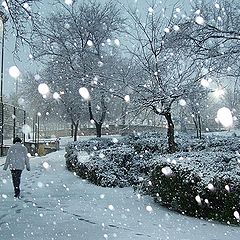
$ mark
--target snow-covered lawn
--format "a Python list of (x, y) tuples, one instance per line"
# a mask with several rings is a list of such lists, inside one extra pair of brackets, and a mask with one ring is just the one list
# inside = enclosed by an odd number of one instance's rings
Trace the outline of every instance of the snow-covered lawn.
[[(12, 185), (9, 171), (0, 171), (1, 176), (0, 187), (1, 191), (0, 196), (0, 240), (7, 240), (13, 239), (18, 240), (28, 239), (29, 240), (62, 240), (60, 239), (83, 240), (117, 239), (122, 240), (128, 239), (181, 240), (203, 240), (207, 239), (212, 240), (235, 240), (239, 239), (240, 229), (238, 228), (188, 217), (168, 210), (154, 203), (152, 197), (141, 196), (133, 192), (133, 188), (104, 188), (93, 185), (77, 177), (65, 169), (64, 149), (42, 157), (36, 157), (31, 159), (31, 172), (24, 171), (22, 178), (22, 190), (23, 198), (19, 200), (14, 199)], [(4, 158), (0, 158), (0, 164), (4, 163)]]

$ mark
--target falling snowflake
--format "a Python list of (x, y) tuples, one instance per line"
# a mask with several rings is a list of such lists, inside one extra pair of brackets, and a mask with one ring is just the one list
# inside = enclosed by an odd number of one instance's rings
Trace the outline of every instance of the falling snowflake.
[(199, 9), (194, 13), (197, 15), (199, 15), (201, 12)]
[(225, 185), (225, 190), (229, 192), (230, 192), (230, 188), (229, 185)]
[(38, 182), (37, 184), (39, 188), (42, 188), (43, 187), (43, 183), (42, 182)]
[(181, 12), (181, 9), (180, 8), (176, 8), (176, 12), (179, 13)]
[(51, 166), (46, 162), (45, 162), (42, 164), (45, 169), (47, 169)]
[(203, 201), (207, 204), (209, 204), (209, 200), (207, 199), (206, 199)]
[(99, 156), (102, 160), (105, 156), (103, 153), (100, 153)]
[(124, 98), (124, 99), (128, 104), (130, 101), (130, 96), (128, 95), (127, 94)]
[(60, 98), (60, 94), (56, 92), (54, 92), (53, 97), (56, 101), (57, 100)]
[(195, 198), (195, 200), (199, 203), (197, 204), (201, 204), (201, 199), (199, 195), (198, 194)]
[(214, 188), (213, 184), (209, 183), (207, 187), (208, 187), (209, 190), (213, 191), (214, 189)]
[(23, 9), (24, 7), (27, 11), (31, 11), (31, 8), (28, 3), (24, 3), (23, 5)]
[(172, 171), (170, 167), (168, 166), (164, 167), (163, 166), (162, 170), (161, 170), (164, 175), (169, 176), (172, 174)]
[(240, 220), (240, 216), (238, 211), (234, 211), (234, 217), (239, 220)]
[(14, 78), (18, 78), (20, 75), (21, 74), (20, 71), (17, 66), (11, 66), (9, 69), (9, 75)]
[(64, 28), (69, 29), (70, 28), (70, 24), (69, 23), (65, 23)]
[(22, 126), (22, 132), (27, 135), (27, 134), (31, 133), (31, 127), (29, 125), (25, 124)]
[(90, 40), (88, 40), (87, 43), (88, 46), (91, 47), (93, 46), (93, 42)]
[(100, 194), (100, 198), (103, 199), (105, 198), (105, 194)]
[(200, 25), (203, 25), (205, 22), (204, 18), (200, 16), (198, 16), (195, 18), (195, 22)]
[(186, 101), (184, 99), (180, 99), (179, 101), (179, 105), (182, 106), (186, 106)]
[(6, 199), (7, 197), (7, 195), (6, 194), (2, 194), (2, 198)]
[(38, 89), (39, 93), (43, 95), (44, 95), (48, 94), (50, 90), (49, 89), (48, 85), (44, 83), (40, 83), (42, 84), (39, 84)]
[(104, 238), (107, 239), (108, 239), (108, 235), (106, 234), (104, 234)]
[(151, 206), (146, 206), (146, 210), (149, 212), (152, 212), (153, 210)]
[(204, 87), (207, 87), (205, 88), (209, 87), (209, 81), (206, 79), (201, 79), (201, 80), (200, 84)]
[(65, 0), (65, 4), (70, 5), (74, 4), (73, 3), (73, 0)]
[(164, 32), (167, 33), (171, 32), (170, 31), (170, 29), (168, 28), (164, 28)]
[(84, 87), (81, 87), (79, 90), (79, 94), (81, 95), (84, 100), (89, 100), (90, 99), (90, 95), (88, 89)]
[(120, 46), (120, 42), (119, 39), (115, 39), (114, 42), (117, 46)]
[(109, 210), (113, 211), (114, 210), (114, 206), (113, 205), (109, 205), (108, 208)]
[(25, 103), (25, 101), (21, 96), (18, 100), (18, 104), (20, 105), (24, 105)]
[(224, 108), (220, 108), (217, 113), (217, 120), (226, 128), (232, 127), (233, 123), (233, 119), (232, 114), (229, 108), (223, 107)]
[(175, 31), (179, 31), (180, 30), (179, 26), (175, 25), (173, 27), (174, 32)]
[(99, 67), (102, 67), (104, 65), (103, 62), (99, 61), (98, 64)]
[(38, 74), (37, 73), (34, 77), (35, 80), (37, 81), (41, 79), (41, 76)]
[(153, 14), (154, 10), (152, 7), (149, 7), (148, 10), (149, 14)]
[(113, 138), (112, 141), (114, 143), (118, 143), (118, 139), (117, 138)]
[(220, 88), (218, 88), (213, 92), (215, 93), (213, 93), (216, 98), (218, 98), (224, 95), (224, 90)]

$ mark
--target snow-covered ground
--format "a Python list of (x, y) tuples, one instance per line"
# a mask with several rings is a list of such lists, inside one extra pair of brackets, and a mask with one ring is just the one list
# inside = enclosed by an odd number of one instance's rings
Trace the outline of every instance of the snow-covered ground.
[[(148, 239), (175, 240), (206, 240), (235, 240), (239, 239), (240, 232), (240, 228), (228, 226), (188, 217), (168, 210), (154, 203), (151, 197), (145, 196), (141, 196), (133, 192), (133, 188), (104, 188), (93, 185), (77, 177), (65, 169), (64, 149), (42, 157), (35, 157), (31, 159), (31, 172), (24, 171), (22, 178), (22, 199), (14, 199), (10, 173), (0, 170), (1, 179), (0, 184), (1, 193), (0, 194), (0, 240), (7, 240), (14, 239), (43, 240), (80, 239), (84, 240), (113, 239), (125, 240), (129, 239), (144, 240)], [(0, 158), (0, 164), (4, 163), (4, 158)]]

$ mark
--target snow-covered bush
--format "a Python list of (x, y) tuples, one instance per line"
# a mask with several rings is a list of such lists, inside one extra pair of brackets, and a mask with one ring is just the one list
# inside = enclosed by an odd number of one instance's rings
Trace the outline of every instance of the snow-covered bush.
[(100, 151), (96, 151), (93, 156), (90, 157), (90, 161), (85, 163), (78, 163), (73, 170), (74, 170), (77, 175), (85, 179), (87, 179), (93, 183), (105, 187), (114, 187), (116, 186), (121, 187), (132, 186), (138, 184), (143, 180), (143, 175), (147, 175), (149, 173), (149, 169), (147, 161), (149, 161), (149, 158), (140, 157), (135, 154), (133, 148), (121, 148), (117, 147), (115, 148), (107, 149)]
[(155, 163), (150, 175), (149, 180), (144, 186), (145, 193), (152, 195), (159, 202), (176, 210), (192, 216), (201, 217), (209, 219), (213, 219), (228, 223), (237, 224), (239, 223), (239, 219), (234, 216), (234, 212), (240, 212), (240, 172), (238, 156), (236, 154), (223, 152), (212, 152), (202, 151), (200, 152), (183, 153), (174, 154), (162, 157), (155, 157)]
[[(152, 154), (147, 152), (142, 154), (137, 154), (137, 153), (132, 146), (126, 144), (124, 140), (113, 145), (113, 143), (109, 140), (104, 140), (105, 145), (102, 144), (102, 140), (95, 139), (85, 142), (74, 142), (67, 145), (66, 150), (65, 159), (66, 157), (66, 167), (71, 171), (75, 172), (79, 176), (90, 181), (95, 184), (105, 187), (110, 187), (117, 186), (121, 187), (132, 186), (138, 184), (143, 180), (143, 176), (147, 176), (150, 170), (149, 163), (151, 159)], [(83, 150), (88, 151), (90, 155), (89, 161), (85, 162), (78, 162), (78, 153)], [(99, 146), (103, 146), (101, 150), (99, 150)]]
[(93, 152), (94, 151), (108, 148), (109, 147), (117, 144), (118, 142), (119, 141), (115, 142), (114, 143), (114, 139), (110, 138), (93, 138), (86, 141), (80, 141), (74, 142), (74, 146), (77, 151), (81, 151), (83, 150), (89, 153), (89, 154)]
[(202, 139), (195, 138), (190, 136), (182, 135), (180, 137), (176, 138), (180, 151), (186, 151), (184, 152), (195, 151), (207, 150), (216, 151), (226, 151), (235, 152), (239, 150), (240, 142), (240, 138), (235, 136), (236, 137), (232, 137), (212, 136), (205, 136), (204, 135)]
[(66, 146), (66, 152), (65, 156), (66, 160), (66, 165), (69, 170), (74, 170), (73, 168), (75, 167), (78, 162), (78, 152), (81, 151), (85, 151), (90, 154), (95, 151), (108, 148), (110, 146), (115, 145), (119, 142), (117, 140), (115, 143), (115, 140), (110, 138), (93, 138), (86, 141), (77, 141), (70, 143)]
[(163, 153), (167, 153), (168, 149), (168, 146), (167, 141), (165, 135), (163, 138), (162, 133), (156, 132), (152, 132), (154, 133), (149, 133), (133, 134), (129, 135), (129, 137), (127, 143), (133, 147), (137, 153), (148, 152), (155, 153), (153, 152)]
[(128, 178), (130, 168), (132, 159), (134, 155), (132, 148), (114, 147), (115, 148), (110, 148), (93, 153), (88, 162), (84, 163), (78, 163), (74, 169), (77, 175), (83, 178), (85, 178), (97, 185), (105, 187), (120, 186), (118, 187), (130, 186), (131, 184)]

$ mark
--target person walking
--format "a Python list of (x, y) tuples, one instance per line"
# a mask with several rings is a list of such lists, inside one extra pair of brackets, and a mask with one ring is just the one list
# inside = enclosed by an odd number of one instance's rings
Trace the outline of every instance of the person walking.
[(25, 168), (25, 165), (28, 171), (30, 171), (30, 166), (27, 148), (21, 143), (22, 141), (19, 137), (15, 137), (13, 141), (13, 145), (9, 148), (3, 170), (7, 170), (8, 166), (11, 171), (12, 176), (12, 180), (14, 188), (14, 197), (19, 198), (20, 196), (20, 188), (21, 176), (22, 172)]

